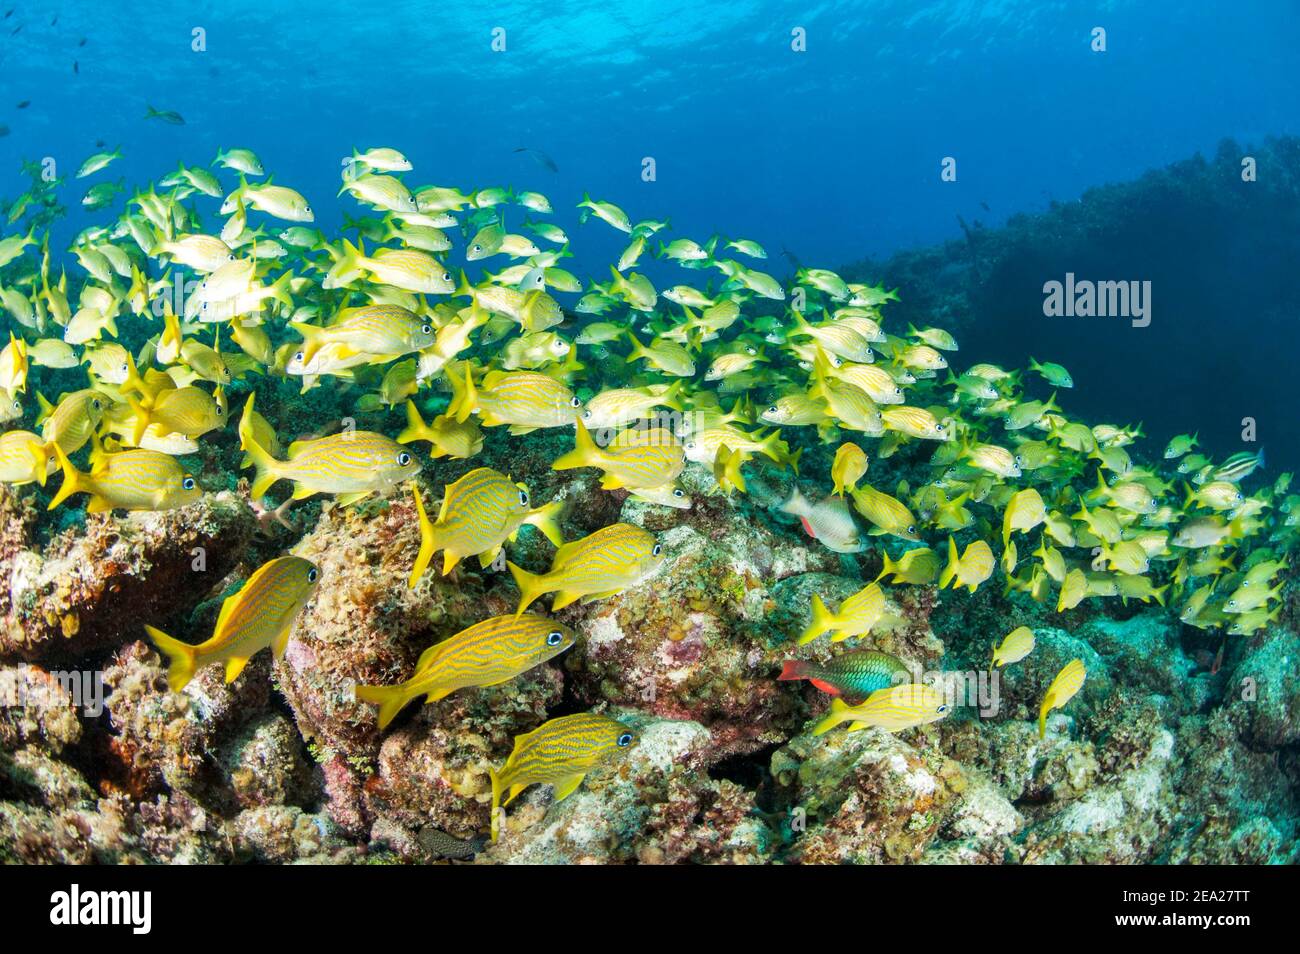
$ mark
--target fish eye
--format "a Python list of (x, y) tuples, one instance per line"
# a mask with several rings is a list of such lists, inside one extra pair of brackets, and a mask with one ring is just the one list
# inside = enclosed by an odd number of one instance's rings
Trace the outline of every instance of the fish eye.
[(318, 579), (319, 573), (318, 569), (313, 566), (307, 571), (307, 581), (310, 583), (314, 583)]
[(626, 747), (630, 745), (633, 740), (633, 735), (629, 732), (624, 732), (618, 736), (616, 742), (619, 747)]
[(946, 713), (949, 709), (948, 705), (944, 704), (939, 706), (936, 711), (940, 714)]
[(124, 362), (121, 366), (122, 371), (128, 371), (129, 369), (128, 365)]
[(767, 413), (772, 414), (778, 413), (778, 408), (776, 405), (772, 405), (767, 409)]
[(521, 505), (527, 505), (529, 501), (529, 496), (527, 491), (521, 489), (519, 492), (519, 500)]
[(570, 400), (570, 406), (576, 409), (577, 408), (581, 407), (582, 403), (580, 399), (575, 396)]
[(548, 646), (555, 646), (560, 644), (563, 639), (563, 633), (559, 631), (551, 631), (546, 638), (546, 642)]
[(421, 332), (426, 335), (431, 333), (432, 329), (430, 324), (427, 323), (421, 326)]
[(685, 496), (685, 492), (680, 488), (675, 488), (673, 492), (674, 497), (681, 498)]
[(916, 533), (916, 529), (914, 525), (907, 528), (907, 532), (910, 533), (914, 534)]
[(938, 432), (944, 432), (944, 424), (936, 424), (934, 429)]
[(398, 454), (396, 459), (399, 466), (405, 467), (411, 463), (411, 455), (407, 452), (403, 451)]
[(184, 490), (193, 490), (196, 485), (195, 479), (192, 477), (185, 477), (182, 482), (182, 486)]
[(304, 359), (304, 352), (299, 351), (294, 354), (294, 359), (300, 362)]
[(662, 546), (660, 543), (656, 543), (652, 549), (652, 556), (657, 557), (662, 553)]
[(451, 281), (451, 276), (450, 272), (444, 272), (443, 277), (443, 281)]
[(101, 410), (102, 406), (101, 402), (97, 399), (92, 399), (92, 408), (95, 410)]
[(478, 252), (482, 250), (482, 248), (480, 244), (473, 245), (471, 251)]

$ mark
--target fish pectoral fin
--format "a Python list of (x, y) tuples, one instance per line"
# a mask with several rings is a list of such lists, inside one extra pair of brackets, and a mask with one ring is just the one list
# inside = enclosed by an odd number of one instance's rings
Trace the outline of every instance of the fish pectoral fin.
[(559, 610), (581, 598), (583, 594), (575, 592), (560, 590), (555, 593), (551, 607), (552, 611)]
[(292, 499), (296, 500), (300, 500), (308, 498), (314, 495), (317, 491), (299, 483), (295, 483), (293, 492)]
[(106, 498), (93, 494), (86, 508), (88, 513), (99, 513), (108, 512), (113, 509), (113, 503)]
[(502, 807), (509, 805), (528, 785), (524, 783), (517, 783), (510, 786), (507, 797), (502, 803)]
[(277, 661), (281, 659), (286, 651), (290, 633), (290, 627), (287, 627), (276, 635), (271, 643), (271, 647), (273, 654), (273, 658)]
[(234, 657), (226, 659), (225, 670), (225, 682), (228, 684), (236, 680), (248, 663), (248, 658)]
[(585, 604), (595, 601), (612, 597), (622, 592), (622, 588), (614, 589), (586, 595), (582, 597), (582, 602)]
[(558, 803), (566, 798), (574, 792), (582, 783), (585, 777), (585, 773), (581, 773), (562, 779), (554, 784), (554, 802)]
[[(369, 491), (352, 492), (335, 496), (336, 503), (342, 506), (349, 506), (369, 496), (371, 492)], [(295, 489), (295, 498), (298, 492)]]
[(488, 550), (486, 550), (478, 554), (478, 561), (481, 568), (488, 568), (496, 559), (502, 548), (500, 544)]

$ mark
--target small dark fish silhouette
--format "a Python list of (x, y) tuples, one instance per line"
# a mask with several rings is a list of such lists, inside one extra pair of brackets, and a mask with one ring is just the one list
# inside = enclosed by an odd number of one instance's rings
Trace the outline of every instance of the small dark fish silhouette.
[(95, 148), (103, 148), (107, 143), (101, 139), (96, 141)]
[(73, 66), (73, 70), (74, 74), (79, 74), (79, 62), (74, 60)]
[(520, 147), (513, 150), (516, 153), (525, 152), (531, 155), (539, 164), (553, 173), (558, 173), (558, 167), (552, 158), (543, 151), (530, 147)]
[(7, 137), (10, 133), (10, 128), (6, 125), (0, 125), (0, 138)]
[(10, 36), (18, 35), (17, 34), (22, 31), (24, 25), (21, 24), (11, 31)]
[(24, 100), (17, 103), (16, 108), (19, 109), (25, 109), (30, 106), (30, 100)]
[(15, 11), (16, 8), (9, 8), (4, 15), (4, 19), (9, 19)]
[(84, 37), (79, 40), (78, 46), (83, 47), (88, 43), (88, 39)]
[(158, 110), (147, 104), (147, 112), (144, 119), (158, 119), (172, 125), (185, 125), (185, 120), (178, 112), (170, 110)]
[(459, 839), (431, 826), (424, 826), (417, 835), (417, 841), (429, 852), (443, 858), (454, 860), (469, 860), (482, 851), (488, 837), (481, 835), (468, 839)]
[(52, 27), (56, 26), (59, 20), (59, 15), (57, 12), (52, 18), (50, 26)]

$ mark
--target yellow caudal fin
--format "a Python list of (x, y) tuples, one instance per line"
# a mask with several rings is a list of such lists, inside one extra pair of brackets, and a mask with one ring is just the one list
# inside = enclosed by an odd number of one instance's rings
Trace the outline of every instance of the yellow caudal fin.
[(378, 727), (383, 731), (402, 710), (409, 698), (403, 686), (369, 686), (357, 685), (355, 689), (355, 697), (360, 701), (378, 706)]
[(813, 594), (811, 605), (812, 618), (811, 623), (798, 640), (799, 645), (806, 644), (834, 627), (834, 616), (828, 609), (818, 594)]
[(579, 419), (576, 423), (574, 450), (561, 455), (553, 462), (552, 469), (558, 471), (590, 466), (597, 466), (601, 456), (600, 452), (586, 427)]
[(507, 560), (507, 565), (521, 593), (520, 603), (515, 616), (521, 615), (528, 606), (547, 591), (547, 583), (544, 576), (531, 573)]
[(195, 672), (197, 663), (197, 647), (179, 641), (150, 625), (145, 625), (145, 630), (159, 651), (166, 656), (169, 663), (168, 681), (171, 691), (178, 692), (191, 680)]
[(259, 501), (279, 478), (277, 471), (278, 462), (258, 443), (253, 431), (252, 416), (254, 412), (255, 393), (250, 395), (238, 426), (241, 448), (245, 451), (248, 463), (255, 467), (255, 475), (251, 489), (251, 496)]
[(62, 484), (48, 505), (48, 509), (52, 510), (72, 495), (79, 492), (92, 493), (93, 486), (88, 476), (79, 471), (70, 461), (62, 449), (56, 444), (52, 444), (55, 454), (63, 473), (63, 480)]
[(845, 721), (849, 718), (849, 706), (841, 698), (837, 697), (832, 700), (829, 714), (819, 722), (812, 731), (812, 735), (817, 736), (821, 735)]
[(408, 399), (405, 403), (405, 408), (407, 423), (406, 427), (400, 433), (397, 438), (398, 443), (408, 444), (418, 440), (431, 441), (433, 440), (429, 426), (423, 419), (413, 400)]
[(524, 522), (533, 526), (540, 530), (554, 546), (559, 547), (565, 544), (559, 524), (559, 520), (564, 510), (563, 501), (554, 501), (530, 512)]
[(875, 579), (877, 581), (889, 574), (897, 572), (899, 566), (893, 562), (886, 552), (883, 557), (883, 567), (880, 573)]
[(960, 561), (956, 544), (954, 539), (950, 534), (948, 543), (949, 545), (949, 559), (947, 564), (941, 574), (938, 583), (938, 589), (944, 589), (956, 576)]
[(131, 394), (125, 394), (126, 399), (134, 415), (134, 425), (131, 440), (133, 446), (138, 447), (149, 426), (152, 422), (149, 408), (144, 405), (139, 398)]
[(428, 518), (418, 486), (412, 482), (412, 490), (416, 507), (421, 538), (419, 550), (408, 583), (409, 588), (414, 588), (428, 567), (434, 555), (440, 547), (436, 530)]
[[(470, 361), (465, 361), (455, 369), (448, 369), (448, 377), (453, 394), (446, 413), (459, 423), (463, 423), (478, 405), (478, 398), (473, 379)], [(463, 367), (463, 381), (461, 377), (461, 367)]]
[(304, 340), (301, 349), (303, 366), (307, 366), (312, 359), (324, 344), (323, 335), (325, 329), (320, 327), (301, 322), (289, 321), (289, 326), (300, 334)]

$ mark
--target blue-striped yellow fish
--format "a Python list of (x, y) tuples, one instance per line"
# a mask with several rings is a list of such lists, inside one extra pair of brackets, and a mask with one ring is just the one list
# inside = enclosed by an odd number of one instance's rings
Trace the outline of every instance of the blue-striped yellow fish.
[(1082, 660), (1074, 659), (1067, 663), (1053, 680), (1043, 698), (1040, 708), (1038, 726), (1040, 739), (1045, 737), (1047, 715), (1051, 710), (1064, 707), (1077, 693), (1083, 685), (1086, 675), (1086, 670)]
[(1022, 660), (1032, 652), (1035, 644), (1034, 632), (1028, 626), (1020, 626), (1007, 634), (999, 645), (994, 649), (992, 659), (992, 668), (1000, 668)]
[(85, 493), (91, 496), (87, 509), (91, 514), (119, 509), (132, 511), (158, 511), (172, 509), (196, 502), (203, 494), (195, 479), (171, 455), (149, 450), (133, 450), (111, 453), (97, 448), (92, 452), (90, 472), (80, 472), (57, 444), (51, 444), (63, 474), (63, 483), (49, 504), (51, 511), (75, 493)]
[(845, 442), (837, 449), (831, 469), (835, 495), (841, 495), (856, 488), (857, 483), (868, 471), (868, 460), (864, 451), (855, 443)]
[(871, 629), (888, 616), (884, 593), (878, 583), (873, 582), (844, 600), (833, 614), (828, 608), (817, 593), (813, 595), (811, 603), (812, 622), (797, 641), (802, 646), (826, 632), (833, 632), (832, 642), (837, 642), (852, 637), (860, 637), (869, 634)]
[(589, 713), (581, 713), (549, 720), (532, 732), (515, 737), (513, 750), (500, 770), (490, 770), (493, 794), (491, 822), (492, 838), (496, 842), (499, 832), (499, 811), (530, 785), (536, 783), (553, 785), (555, 802), (561, 801), (577, 789), (588, 772), (609, 762), (632, 747), (637, 741), (635, 733), (626, 725), (606, 716)]
[(947, 716), (951, 708), (945, 696), (932, 686), (919, 683), (909, 683), (876, 690), (859, 706), (850, 706), (841, 698), (833, 698), (829, 714), (814, 727), (812, 735), (820, 735), (845, 722), (852, 722), (849, 731), (857, 731), (874, 726), (891, 733), (919, 725), (937, 721)]
[(558, 610), (581, 598), (585, 602), (609, 597), (637, 584), (657, 570), (664, 560), (663, 549), (655, 534), (630, 524), (619, 523), (601, 529), (581, 539), (562, 545), (556, 553), (550, 571), (543, 574), (533, 574), (511, 563), (507, 564), (522, 594), (517, 612), (521, 614), (532, 602), (545, 593), (556, 592), (551, 609)]
[(16, 486), (34, 482), (44, 485), (51, 465), (57, 461), (52, 449), (40, 436), (26, 430), (14, 430), (0, 434), (0, 482)]
[(973, 594), (979, 585), (991, 577), (996, 562), (987, 541), (977, 539), (970, 544), (959, 558), (955, 540), (949, 536), (949, 560), (939, 577), (938, 588), (943, 589), (951, 583), (954, 588), (966, 585)]
[(63, 396), (56, 406), (51, 406), (38, 391), (37, 398), (41, 411), (37, 422), (41, 425), (42, 437), (47, 442), (54, 442), (67, 454), (74, 454), (89, 441), (103, 417), (107, 401), (103, 395), (92, 389), (83, 389)]
[(345, 431), (332, 436), (295, 442), (287, 447), (287, 460), (278, 460), (258, 443), (253, 428), (254, 395), (250, 395), (239, 428), (241, 446), (257, 471), (250, 492), (259, 501), (276, 481), (287, 479), (294, 483), (293, 499), (304, 499), (318, 493), (334, 494), (339, 503), (346, 506), (375, 493), (386, 495), (397, 485), (419, 473), (420, 465), (406, 448), (384, 435), (367, 431)]
[(322, 327), (291, 321), (290, 326), (305, 338), (301, 350), (303, 363), (307, 365), (323, 345), (330, 343), (341, 344), (353, 352), (374, 355), (393, 356), (421, 350), (432, 346), (435, 339), (435, 330), (430, 321), (401, 306), (395, 305), (372, 305), (345, 310), (330, 326)]
[(199, 645), (186, 644), (149, 625), (144, 627), (156, 646), (169, 660), (168, 680), (171, 691), (179, 691), (189, 682), (198, 669), (211, 663), (224, 662), (226, 683), (234, 682), (254, 653), (270, 646), (277, 660), (284, 654), (292, 624), (302, 608), (312, 597), (318, 584), (320, 570), (311, 562), (298, 556), (286, 556), (271, 560), (258, 569), (237, 592), (223, 602), (212, 636)]
[(572, 646), (577, 637), (567, 626), (534, 614), (506, 615), (494, 617), (475, 624), (426, 650), (417, 661), (415, 673), (405, 682), (392, 686), (356, 686), (356, 699), (379, 706), (378, 719), (380, 729), (385, 729), (407, 703), (420, 696), (425, 696), (425, 703), (432, 703), (461, 688), (497, 685), (507, 681), (545, 662)]
[(626, 488), (633, 489), (662, 487), (675, 481), (685, 467), (686, 458), (683, 446), (669, 429), (660, 427), (632, 428), (620, 432), (606, 448), (597, 447), (585, 425), (578, 421), (576, 425), (575, 449), (557, 458), (552, 467), (557, 471), (585, 467), (596, 467), (605, 472), (600, 485), (605, 489)]
[(540, 372), (523, 371), (505, 372), (494, 370), (487, 373), (479, 387), (474, 384), (472, 370), (466, 361), (462, 369), (448, 370), (454, 393), (447, 412), (463, 423), (471, 413), (478, 412), (482, 426), (508, 425), (511, 435), (525, 434), (540, 429), (574, 424), (581, 402), (566, 385)]
[(521, 526), (527, 523), (537, 527), (557, 546), (562, 546), (563, 540), (557, 521), (562, 505), (557, 501), (540, 508), (532, 509), (527, 487), (490, 468), (476, 468), (446, 487), (441, 508), (435, 523), (429, 520), (418, 488), (413, 488), (421, 535), (420, 549), (410, 577), (410, 586), (414, 587), (437, 551), (444, 551), (442, 574), (446, 575), (465, 557), (478, 556), (481, 566), (490, 566), (506, 540), (513, 540)]

